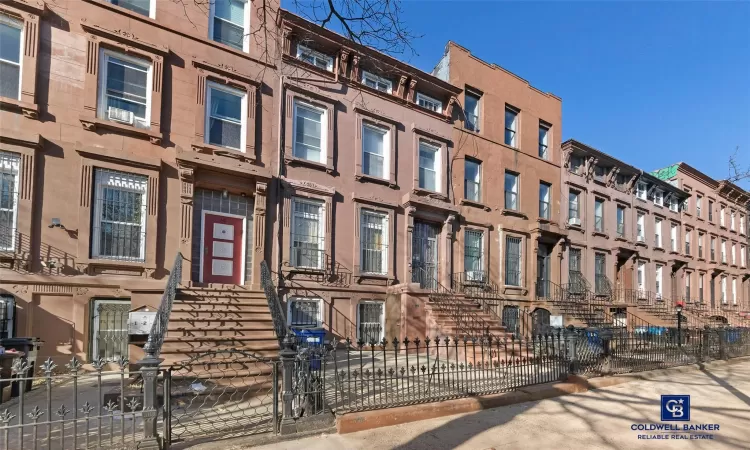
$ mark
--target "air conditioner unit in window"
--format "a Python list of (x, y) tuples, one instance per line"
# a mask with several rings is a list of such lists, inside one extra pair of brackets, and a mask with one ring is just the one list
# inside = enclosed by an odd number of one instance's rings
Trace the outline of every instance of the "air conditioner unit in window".
[(132, 111), (125, 110), (109, 106), (107, 111), (108, 119), (114, 121), (128, 124), (133, 126), (134, 120), (134, 116)]
[(569, 223), (570, 225), (581, 226), (581, 222), (580, 218), (569, 218)]

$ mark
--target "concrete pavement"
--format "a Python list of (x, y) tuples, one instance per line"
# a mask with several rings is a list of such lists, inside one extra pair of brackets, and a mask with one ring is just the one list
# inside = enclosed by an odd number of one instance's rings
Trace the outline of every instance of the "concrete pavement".
[[(675, 449), (750, 449), (750, 359), (738, 363), (678, 373), (671, 372), (649, 380), (637, 380), (611, 387), (545, 400), (472, 413), (450, 416), (342, 435), (323, 435), (254, 447), (259, 450), (281, 450), (392, 449), (396, 450), (485, 449)], [(631, 430), (634, 425), (673, 424), (682, 429), (684, 422), (660, 422), (660, 398), (661, 394), (689, 394), (691, 398), (691, 424), (718, 424), (718, 431), (696, 431), (685, 433)], [(223, 450), (250, 448), (236, 442), (212, 443)], [(652, 438), (658, 435), (667, 436), (666, 440)], [(653, 439), (638, 439), (646, 434)], [(685, 437), (676, 440), (672, 435)]]

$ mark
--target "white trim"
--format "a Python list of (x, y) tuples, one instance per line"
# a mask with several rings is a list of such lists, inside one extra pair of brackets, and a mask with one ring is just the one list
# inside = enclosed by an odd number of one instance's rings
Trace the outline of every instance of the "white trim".
[(200, 259), (199, 282), (204, 283), (203, 277), (205, 260), (204, 256), (205, 240), (205, 222), (206, 214), (210, 214), (215, 215), (242, 219), (243, 227), (243, 233), (241, 247), (241, 279), (239, 285), (244, 285), (246, 281), (245, 276), (246, 266), (246, 243), (247, 235), (246, 231), (247, 225), (247, 217), (245, 216), (227, 213), (219, 212), (203, 209), (201, 217), (201, 232)]
[[(92, 230), (97, 228), (101, 234), (101, 217), (102, 213), (101, 208), (103, 200), (101, 196), (104, 187), (110, 187), (118, 190), (137, 193), (141, 195), (141, 232), (142, 236), (140, 244), (139, 255), (137, 258), (114, 255), (100, 255), (100, 235), (91, 234), (91, 257), (99, 259), (110, 259), (136, 261), (139, 262), (145, 261), (145, 250), (147, 231), (148, 178), (147, 176), (97, 167), (94, 171), (94, 214), (91, 224)], [(113, 174), (119, 174), (127, 182), (128, 186), (113, 184), (109, 184), (112, 180), (111, 178)], [(102, 180), (99, 176), (106, 176), (107, 178)], [(135, 223), (128, 223), (132, 225)]]
[[(18, 29), (20, 31), (19, 40), (19, 61), (15, 62), (8, 60), (3, 60), (1, 61), (7, 64), (17, 65), (19, 69), (18, 86), (18, 95), (16, 100), (21, 100), (22, 92), (23, 68), (24, 52), (25, 32), (25, 28), (23, 20), (21, 18), (20, 22), (21, 22), (18, 26), (5, 23), (7, 26)], [(19, 20), (16, 16), (12, 16), (1, 11), (0, 10), (0, 14), (4, 15), (12, 19)]]
[[(155, 19), (156, 13), (156, 0), (150, 0), (148, 17), (152, 19)], [(112, 0), (105, 0), (108, 1), (108, 2), (132, 12), (136, 14), (140, 14), (130, 9), (119, 4), (115, 4)]]
[(376, 154), (365, 151), (364, 129), (368, 128), (382, 135), (383, 149), (383, 153), (382, 157), (383, 159), (382, 176), (378, 178), (381, 178), (385, 180), (390, 180), (390, 158), (391, 150), (390, 146), (391, 142), (390, 135), (391, 130), (369, 123), (363, 119), (361, 132), (362, 136), (361, 142), (362, 164), (362, 173), (369, 176), (376, 176), (369, 173), (365, 172), (365, 157), (366, 153)]
[(205, 119), (204, 122), (204, 138), (205, 142), (215, 146), (219, 144), (211, 144), (209, 135), (211, 114), (210, 115), (212, 97), (211, 93), (213, 89), (219, 90), (232, 95), (240, 97), (241, 101), (240, 122), (240, 148), (225, 146), (221, 146), (223, 147), (237, 150), (244, 153), (246, 152), (247, 128), (248, 124), (247, 117), (248, 105), (247, 92), (227, 86), (221, 85), (210, 80), (206, 85)]
[(296, 148), (297, 140), (297, 111), (298, 107), (302, 107), (304, 109), (313, 110), (321, 114), (320, 125), (320, 160), (315, 162), (326, 164), (327, 158), (327, 139), (328, 135), (327, 131), (328, 127), (328, 110), (314, 105), (310, 103), (295, 99), (293, 107), (293, 115), (292, 119), (293, 123), (292, 136), (292, 156), (311, 161), (314, 161), (297, 156)]
[[(243, 23), (242, 28), (243, 28), (242, 51), (248, 53), (249, 51), (249, 43), (250, 41), (249, 37), (251, 21), (251, 16), (250, 11), (252, 8), (249, 0), (234, 0), (244, 3), (243, 14)], [(211, 0), (209, 3), (208, 38), (213, 41), (235, 48), (228, 44), (215, 40), (214, 35), (215, 3), (222, 0)], [(224, 0), (228, 2), (233, 0)], [(221, 20), (226, 20), (222, 18), (218, 18)], [(233, 22), (229, 22), (235, 25)]]
[(646, 183), (644, 182), (639, 181), (637, 182), (636, 193), (636, 198), (643, 199), (641, 200), (646, 200), (647, 198), (647, 193), (648, 187)]
[[(333, 71), (333, 57), (324, 53), (316, 51), (308, 47), (301, 44), (297, 44), (297, 52), (296, 56), (298, 60), (303, 53), (307, 53), (317, 60), (318, 59), (323, 59), (326, 63), (326, 70)], [(318, 67), (315, 63), (314, 66)]]
[(299, 325), (294, 325), (292, 322), (291, 306), (293, 302), (298, 301), (314, 301), (318, 303), (317, 323), (315, 327), (309, 327), (312, 328), (318, 328), (322, 327), (323, 303), (323, 299), (319, 297), (290, 296), (287, 300), (287, 326), (291, 326), (300, 327)]
[[(96, 337), (98, 334), (100, 325), (99, 322), (99, 317), (97, 314), (97, 305), (102, 304), (126, 304), (131, 305), (131, 299), (102, 299), (94, 298), (91, 303), (92, 313), (90, 314), (92, 325), (91, 323), (92, 332), (90, 336), (91, 342), (91, 355), (93, 358), (97, 358), (99, 348), (98, 347), (98, 343)], [(124, 322), (126, 327), (125, 331), (128, 332), (128, 319)], [(129, 345), (127, 348), (128, 355), (122, 355), (125, 356), (129, 356)]]
[(418, 142), (417, 168), (418, 172), (418, 188), (422, 178), (419, 175), (419, 169), (422, 168), (420, 162), (421, 158), (420, 156), (422, 145), (426, 146), (430, 150), (434, 151), (435, 155), (435, 163), (433, 171), (435, 172), (435, 185), (434, 189), (419, 187), (422, 189), (426, 189), (435, 192), (442, 193), (442, 147), (424, 139), (419, 139)]
[[(416, 93), (415, 103), (424, 108), (438, 113), (443, 113), (443, 102), (433, 98), (421, 93), (420, 91)], [(433, 109), (427, 106), (419, 105), (420, 100), (427, 102), (435, 103), (438, 109)]]
[(361, 300), (357, 303), (356, 308), (356, 334), (357, 340), (361, 340), (360, 329), (361, 321), (360, 314), (360, 306), (363, 304), (381, 304), (380, 325), (381, 326), (380, 335), (378, 341), (379, 342), (384, 338), (385, 330), (385, 300), (375, 300), (367, 299), (365, 300)]
[(150, 61), (141, 58), (137, 58), (101, 47), (99, 59), (99, 73), (97, 91), (97, 117), (108, 121), (106, 113), (107, 109), (106, 94), (107, 66), (108, 67), (109, 58), (113, 57), (135, 65), (147, 67), (146, 82), (146, 102), (145, 117), (135, 119), (141, 123), (140, 128), (150, 128), (151, 124), (152, 83), (152, 75), (153, 65)]
[(392, 81), (386, 78), (377, 75), (371, 72), (366, 71), (362, 71), (361, 83), (366, 85), (366, 79), (370, 79), (375, 82), (377, 87), (377, 83), (382, 83), (387, 85), (386, 91), (382, 91), (376, 87), (368, 86), (379, 91), (384, 92), (391, 94), (392, 92)]
[[(13, 209), (1, 209), (4, 211), (11, 211), (13, 216), (10, 226), (11, 236), (10, 247), (4, 247), (0, 246), (0, 250), (9, 251), (15, 250), (15, 240), (17, 228), (18, 216), (18, 200), (20, 195), (19, 190), (19, 185), (21, 170), (21, 155), (14, 153), (0, 151), (0, 173), (12, 174), (14, 180), (13, 189), (13, 195), (10, 200), (13, 204)], [(6, 171), (4, 162), (8, 162), (8, 167)]]
[[(326, 211), (326, 205), (325, 201), (294, 196), (292, 200), (291, 208), (289, 245), (290, 251), (290, 261), (292, 258), (293, 247), (294, 241), (292, 235), (294, 235), (296, 222), (295, 203), (305, 203), (309, 205), (314, 205), (319, 207), (320, 211), (318, 219), (319, 234), (318, 238), (322, 241), (322, 246), (318, 250), (321, 254), (321, 255), (325, 253), (326, 243), (326, 223), (325, 219)], [(319, 269), (323, 269), (325, 266), (324, 258), (320, 258), (318, 267), (302, 266), (296, 263), (294, 267)]]

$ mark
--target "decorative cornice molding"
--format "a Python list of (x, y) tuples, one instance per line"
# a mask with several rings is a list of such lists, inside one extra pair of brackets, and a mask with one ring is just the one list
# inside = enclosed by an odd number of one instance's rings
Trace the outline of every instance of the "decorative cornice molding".
[(333, 196), (336, 192), (335, 188), (310, 181), (304, 180), (298, 180), (282, 177), (281, 180), (282, 187), (286, 189), (295, 190), (328, 196)]
[(207, 70), (211, 72), (223, 75), (257, 87), (262, 83), (249, 75), (239, 71), (233, 66), (227, 64), (221, 63), (216, 64), (202, 60), (198, 60), (194, 55), (192, 62), (194, 67)]
[(82, 18), (80, 23), (83, 29), (95, 37), (100, 36), (119, 41), (125, 44), (144, 49), (150, 52), (166, 56), (171, 50), (166, 46), (156, 44), (143, 40), (130, 31), (121, 29), (114, 30), (108, 29), (96, 24), (88, 23), (88, 18)]
[(354, 192), (351, 195), (352, 201), (362, 203), (367, 203), (392, 209), (396, 209), (400, 207), (398, 203), (388, 201), (374, 195), (359, 195)]

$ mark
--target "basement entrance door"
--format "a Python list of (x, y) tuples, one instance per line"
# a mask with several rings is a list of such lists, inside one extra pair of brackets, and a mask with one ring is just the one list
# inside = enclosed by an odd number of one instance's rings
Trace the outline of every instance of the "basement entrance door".
[(241, 216), (230, 215), (205, 211), (203, 219), (203, 249), (201, 261), (201, 282), (208, 283), (243, 284), (244, 272), (244, 256), (245, 218)]

